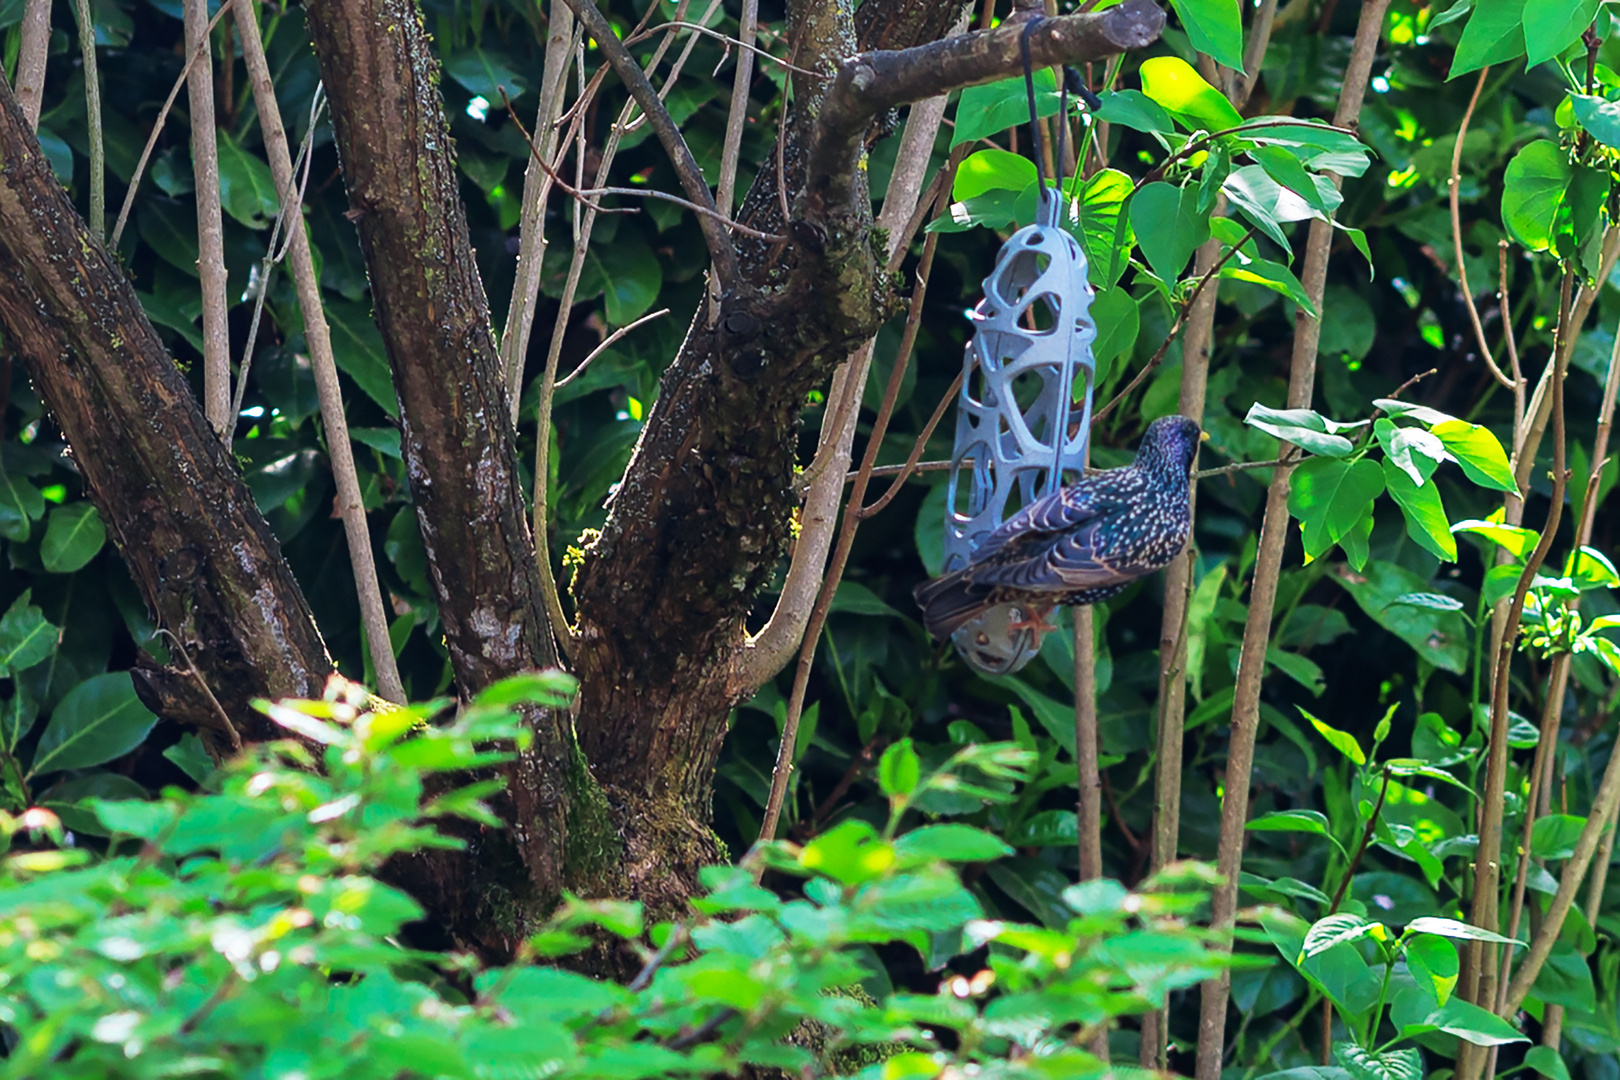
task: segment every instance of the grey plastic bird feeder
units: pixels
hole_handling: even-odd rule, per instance
[[[1094,293],[1088,279],[1088,262],[1077,241],[1060,225],[1067,206],[1060,189],[1041,184],[1035,223],[1019,230],[1001,247],[993,272],[983,281],[984,298],[971,315],[977,326],[965,354],[945,515],[945,572],[965,566],[980,542],[1020,508],[1059,489],[1083,470],[1092,410],[1096,329],[1090,311]],[[1037,638],[1032,628],[1017,625],[1032,615],[1019,603],[996,605],[952,634],[953,645],[972,667],[991,675],[1018,671],[1037,654]]]

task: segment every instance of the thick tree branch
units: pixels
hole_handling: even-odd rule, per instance
[[[484,292],[468,237],[448,128],[437,85],[438,68],[417,8],[410,0],[320,1],[306,6],[308,25],[332,107],[333,127],[351,207],[369,272],[376,317],[389,357],[402,418],[402,449],[452,665],[461,691],[469,694],[508,674],[557,664],[555,647],[541,601],[540,576],[528,527],[507,400]],[[512,832],[531,878],[542,892],[557,889],[562,881],[567,814],[582,778],[574,771],[575,749],[569,724],[555,712],[530,711],[537,739],[511,767]]]
[[[1023,69],[1020,42],[1024,23],[1010,20],[1000,26],[905,49],[865,52],[844,61],[820,111],[806,192],[814,200],[838,204],[846,199],[864,133],[872,119],[890,109],[958,89],[1016,75]],[[1031,62],[1038,67],[1084,63],[1150,44],[1162,33],[1166,15],[1152,0],[1128,0],[1104,11],[1044,19],[1029,41]]]
[[[272,727],[247,705],[253,697],[318,696],[333,669],[302,593],[230,456],[208,425],[187,382],[147,319],[121,266],[92,235],[52,172],[4,80],[0,78],[0,320],[73,448],[75,464],[147,603],[195,667],[161,668],[145,657],[133,677],[143,698],[155,711],[224,735],[214,697],[248,737],[269,737]]]

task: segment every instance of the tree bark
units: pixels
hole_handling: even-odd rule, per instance
[[[417,7],[410,0],[318,1],[306,5],[309,31],[323,75],[351,210],[367,265],[377,321],[390,362],[402,420],[402,450],[457,686],[466,697],[507,675],[558,664],[555,644],[546,616],[521,487],[514,438],[485,294],[471,247],[439,86],[439,69]],[[569,872],[570,820],[599,801],[564,714],[530,707],[526,712],[536,739],[507,769],[506,818],[528,881],[502,882],[520,900],[508,921],[522,927],[525,885],[542,910],[560,892]],[[454,861],[425,876],[454,912],[469,891]],[[611,854],[596,843],[583,843],[572,853],[595,864]]]
[[[304,597],[239,472],[146,316],[120,264],[90,232],[55,178],[7,84],[0,78],[0,323],[15,342],[34,382],[71,445],[74,463],[148,606],[165,632],[172,662],[165,666],[143,654],[133,679],[149,709],[206,730],[218,748],[244,738],[275,737],[280,731],[249,706],[254,697],[319,697],[333,668]]]

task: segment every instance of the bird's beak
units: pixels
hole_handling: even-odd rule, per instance
[[[1208,442],[1211,438],[1210,434],[1207,430],[1200,433],[1200,443]]]

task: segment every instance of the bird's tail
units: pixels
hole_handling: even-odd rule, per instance
[[[945,641],[961,626],[991,606],[987,590],[972,584],[967,578],[965,572],[959,570],[920,584],[914,589],[914,598],[922,609],[924,625],[935,641]]]

